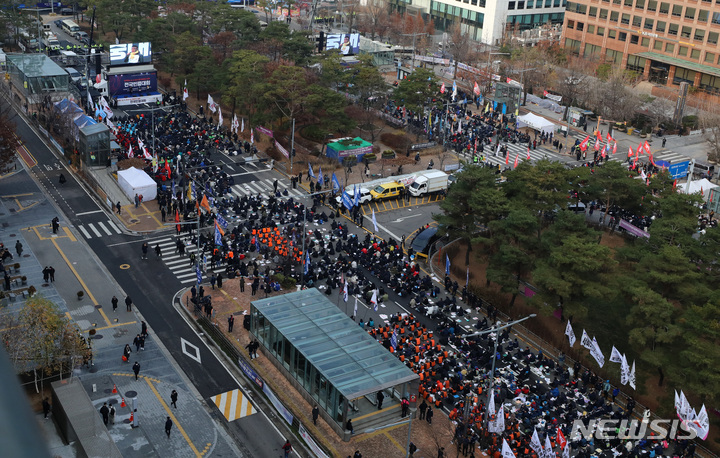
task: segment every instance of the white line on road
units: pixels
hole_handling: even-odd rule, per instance
[[[90,239],[91,237],[91,236],[83,226],[80,225],[76,227],[82,232],[85,237],[85,238]]]
[[[76,213],[76,216],[81,216],[98,213],[105,212],[102,210],[94,210],[96,211],[91,211],[79,213]]]
[[[378,222],[377,227],[382,230],[388,234],[396,240],[400,240],[400,237],[399,237],[390,231],[385,227],[379,223]],[[371,216],[365,215],[363,216],[366,218],[371,222],[368,224],[372,225],[372,220]],[[371,226],[366,226],[369,227]]]

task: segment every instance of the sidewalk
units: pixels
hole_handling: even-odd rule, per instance
[[[91,343],[94,355],[93,365],[75,370],[73,376],[80,380],[97,412],[105,401],[116,405],[116,422],[106,427],[124,457],[237,455],[234,446],[210,417],[193,386],[176,367],[167,350],[155,337],[151,328],[143,350],[136,352],[134,347],[128,364],[121,361],[122,350],[141,330],[142,315],[134,306],[132,312],[125,311],[124,302],[125,294],[95,256],[62,221],[58,234],[54,234],[48,223],[56,211],[24,171],[8,179],[0,180],[0,194],[5,194],[22,180],[22,186],[34,188],[24,203],[5,199],[0,202],[0,213],[14,215],[1,230],[2,242],[14,252],[15,241],[20,240],[24,248],[22,257],[15,256],[15,262],[20,262],[20,273],[26,277],[27,287],[34,286],[42,296],[57,304],[60,310],[73,319]],[[61,445],[58,431],[37,414],[54,456],[78,456],[77,444]],[[128,421],[131,412],[132,400],[137,397],[139,426],[133,429]],[[42,266],[54,266],[55,282],[43,283]],[[19,311],[28,297],[19,296],[8,304],[7,312]],[[170,408],[170,392],[174,389],[179,393],[178,409]],[[165,436],[164,426],[167,415],[174,423],[170,439]],[[140,376],[136,382],[131,366],[137,360],[141,366]],[[114,294],[121,302],[114,313],[109,301]],[[44,396],[49,396],[50,385],[46,383]],[[142,299],[134,292],[130,292],[136,302]],[[124,396],[127,407],[119,407]],[[118,393],[112,392],[116,385]],[[78,298],[80,290],[84,296]]]

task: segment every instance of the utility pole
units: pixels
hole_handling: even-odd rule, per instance
[[[415,53],[415,49],[416,37],[419,36],[425,36],[429,34],[423,32],[423,33],[402,34],[400,35],[403,36],[411,36],[413,37],[412,46],[413,53],[412,54],[412,60],[411,71],[414,72]]]
[[[293,173],[293,162],[295,149],[294,148],[295,125],[295,120],[296,119],[292,118],[292,127],[291,138],[290,165],[290,174],[292,177]]]

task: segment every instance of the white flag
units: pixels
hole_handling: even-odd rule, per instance
[[[235,114],[234,113],[233,119],[231,123],[231,131],[237,133],[238,127],[239,129],[239,124],[237,119],[237,115]]]
[[[576,341],[576,337],[572,328],[571,323],[568,319],[568,322],[566,328],[565,335],[568,336],[569,340],[570,347],[572,347]]]
[[[505,439],[503,439],[502,454],[503,458],[515,458],[515,455]]]
[[[374,231],[377,232],[378,232],[378,230],[376,218],[375,216],[374,209],[372,211],[372,222],[374,227]]]
[[[208,103],[208,107],[214,114],[217,110],[217,106],[214,101],[210,94],[208,94],[207,105]]]
[[[611,355],[609,360],[612,362],[618,363],[622,363],[622,356],[615,346],[613,346],[611,351]]]
[[[218,109],[219,114],[218,123],[218,127],[222,126],[223,122],[223,118],[221,108]]]
[[[621,361],[621,382],[624,386],[628,383],[630,374],[630,368],[627,362],[626,357],[623,353]]]
[[[489,420],[496,413],[495,409],[494,392],[494,388],[493,390],[491,386],[490,398],[487,407],[487,416]]]
[[[593,345],[592,341],[589,337],[585,330],[583,328],[583,331],[581,341],[581,345],[586,348],[586,349],[591,350],[593,349]]]
[[[378,290],[373,290],[373,293],[370,301],[373,306],[373,309],[376,313],[378,310],[377,291]]]
[[[679,415],[681,407],[680,399],[678,393],[676,389],[674,392],[674,406],[678,415]]]
[[[347,302],[349,297],[348,290],[347,280],[346,280],[344,285],[343,294],[344,302]]]
[[[185,101],[189,96],[188,90],[187,87],[187,82],[185,79],[183,90],[183,101]]]
[[[353,316],[357,316],[358,303],[358,299],[356,295],[355,300],[354,308],[353,315]]]
[[[604,367],[605,358],[595,338],[596,337],[593,337],[592,344],[593,345],[591,349],[590,348],[590,352],[594,359],[596,360],[600,367]]]
[[[534,432],[531,438],[530,445],[531,449],[536,452],[538,456],[542,455],[543,448],[541,443],[536,429],[534,429]]]
[[[240,132],[244,132],[244,127],[245,129],[244,122],[244,118],[241,118],[241,125]]]
[[[629,385],[634,389],[636,389],[636,385],[635,366],[635,361],[633,361],[633,364],[630,373],[628,381]]]
[[[688,425],[691,427],[697,432],[698,437],[704,440],[707,438],[709,431],[709,420],[704,403],[700,411],[695,417],[695,419]]]
[[[553,450],[552,444],[549,435],[550,434],[546,435],[544,450],[545,456],[549,458],[550,457],[555,457],[555,454]]]
[[[488,430],[498,434],[502,434],[505,428],[504,419],[504,406],[505,405],[501,404],[496,417],[495,421],[491,421],[488,426]]]
[[[254,144],[254,132],[252,128],[250,130],[250,143],[253,144]]]
[[[568,442],[563,449],[562,454],[562,458],[570,458],[570,443]]]

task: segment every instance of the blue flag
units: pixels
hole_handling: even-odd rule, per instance
[[[342,195],[342,201],[345,207],[349,210],[350,210],[354,207],[353,202],[346,190],[343,190]]]
[[[172,194],[174,198],[176,195],[176,187],[175,182],[173,177],[171,184]]]
[[[322,170],[320,165],[319,169],[318,183],[321,186],[325,185],[324,184],[323,175]]]
[[[312,166],[309,162],[308,164],[309,168],[308,173],[309,176],[314,179],[316,178],[314,173],[313,170]]]
[[[445,274],[448,275],[449,275],[450,271],[450,261],[448,256],[446,253],[446,257]]]
[[[392,335],[390,341],[390,343],[392,347],[394,350],[397,349],[398,342],[397,341],[397,330],[395,330]]]
[[[215,227],[215,245],[217,246],[221,246],[223,245],[222,240],[222,236],[220,232],[218,224],[216,224]]]
[[[197,283],[200,284],[202,283],[202,272],[199,263],[196,266],[196,271]]]
[[[304,274],[307,275],[309,271],[310,260],[310,256],[308,251],[306,254],[306,259],[304,269]]]
[[[353,206],[357,206],[359,204],[360,194],[360,189],[355,184],[354,193],[354,201]]]
[[[216,220],[217,222],[223,230],[227,230],[228,226],[228,224],[226,220],[219,214],[216,215]]]
[[[191,184],[191,196],[193,200],[197,200],[197,195],[196,191],[195,184],[193,181]]]
[[[333,172],[331,180],[334,192],[336,192],[340,190],[340,184],[334,172]]]

